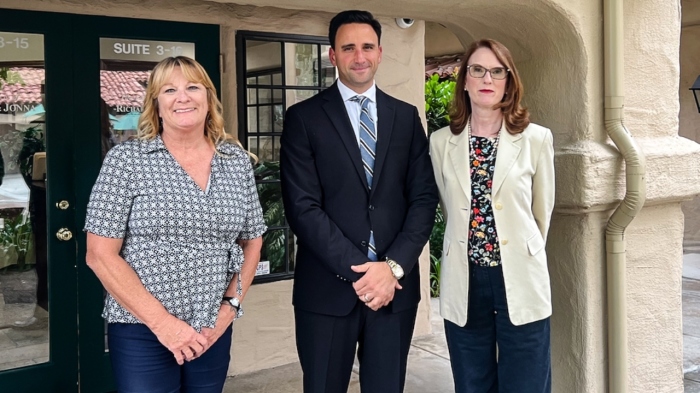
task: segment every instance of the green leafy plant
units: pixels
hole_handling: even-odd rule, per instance
[[[443,249],[443,241],[445,229],[445,224],[444,215],[442,211],[440,206],[438,206],[436,212],[435,220],[433,228],[429,239],[430,247],[430,254],[440,259]]]
[[[455,81],[451,79],[440,81],[438,74],[434,74],[425,82],[425,108],[429,134],[449,124],[449,109],[454,95],[455,85]]]
[[[26,258],[31,246],[32,233],[30,220],[24,215],[20,214],[14,218],[5,220],[4,225],[0,230],[0,244],[5,250],[14,249],[17,255],[17,270],[27,270]]]
[[[449,124],[449,109],[453,99],[455,91],[455,85],[454,76],[449,79],[441,81],[438,74],[433,74],[425,83],[426,116],[427,120],[429,134]],[[431,297],[439,297],[440,285],[439,281],[442,253],[442,247],[445,229],[445,222],[443,213],[438,205],[436,213],[435,223],[430,236],[430,246],[431,270],[430,277]]]
[[[6,84],[18,84],[23,85],[25,84],[21,76],[18,72],[12,71],[6,67],[0,67],[0,89]]]
[[[279,227],[284,225],[284,211],[279,180],[280,172],[280,165],[278,161],[261,162],[255,167],[254,172],[255,177],[258,182],[257,188],[263,212],[263,217],[265,222],[268,227]],[[270,272],[281,272],[285,270],[285,254],[286,250],[285,237],[285,230],[281,229],[273,229],[266,232],[263,236],[263,248],[262,253],[270,262]]]
[[[430,256],[431,262],[430,271],[430,285],[431,297],[439,297],[440,293],[440,279],[441,263],[441,259],[436,257],[431,254]]]
[[[436,212],[435,222],[429,239],[430,255],[431,262],[430,269],[430,279],[431,297],[439,297],[440,291],[440,272],[445,225],[444,215],[439,205]]]

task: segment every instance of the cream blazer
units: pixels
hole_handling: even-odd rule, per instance
[[[521,133],[513,135],[506,131],[505,122],[501,129],[492,186],[493,212],[500,245],[501,260],[510,320],[515,325],[522,325],[549,317],[552,313],[550,284],[545,245],[554,203],[555,186],[554,179],[553,142],[550,130],[532,123]],[[460,135],[454,135],[445,127],[433,133],[430,139],[430,153],[446,224],[440,276],[440,310],[442,317],[460,326],[464,326],[467,320],[469,285],[468,243],[471,202],[471,186],[468,133],[464,130]]]

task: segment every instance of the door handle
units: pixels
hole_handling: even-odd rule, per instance
[[[56,234],[57,238],[62,241],[68,241],[72,239],[72,232],[67,228],[60,228]]]

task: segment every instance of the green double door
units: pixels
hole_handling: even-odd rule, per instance
[[[90,191],[99,171],[104,154],[113,146],[134,135],[150,69],[162,58],[180,54],[193,57],[205,67],[215,84],[219,87],[219,27],[210,25],[10,10],[0,8],[0,152],[2,156],[0,192],[0,391],[9,393],[30,392],[106,392],[115,390],[109,362],[104,322],[100,316],[103,297],[103,288],[85,263],[85,236],[82,231]]]

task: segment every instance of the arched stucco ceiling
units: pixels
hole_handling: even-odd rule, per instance
[[[551,128],[558,136],[558,143],[570,140],[586,130],[586,115],[589,104],[585,86],[589,76],[586,52],[580,35],[566,14],[551,3],[542,1],[525,5],[506,2],[491,2],[487,4],[462,3],[451,10],[441,23],[450,29],[466,47],[477,38],[493,38],[507,46],[512,53],[525,85],[525,103],[529,108],[534,120]]]
[[[681,3],[682,23],[682,27],[686,27],[691,26],[700,25],[700,0],[682,0]]]
[[[572,139],[580,139],[580,133],[587,131],[586,116],[589,105],[586,90],[588,71],[587,55],[581,35],[572,21],[572,17],[551,0],[474,0],[470,1],[458,0],[383,0],[379,1],[357,1],[352,4],[351,8],[368,10],[379,17],[402,17],[437,22],[449,28],[466,47],[476,38],[488,37],[501,41],[511,50],[526,87],[526,104],[530,109],[534,120],[551,128],[555,134],[559,134],[558,143],[568,142]],[[339,0],[209,0],[213,2],[264,7],[319,11],[333,13],[348,9],[348,3]]]

